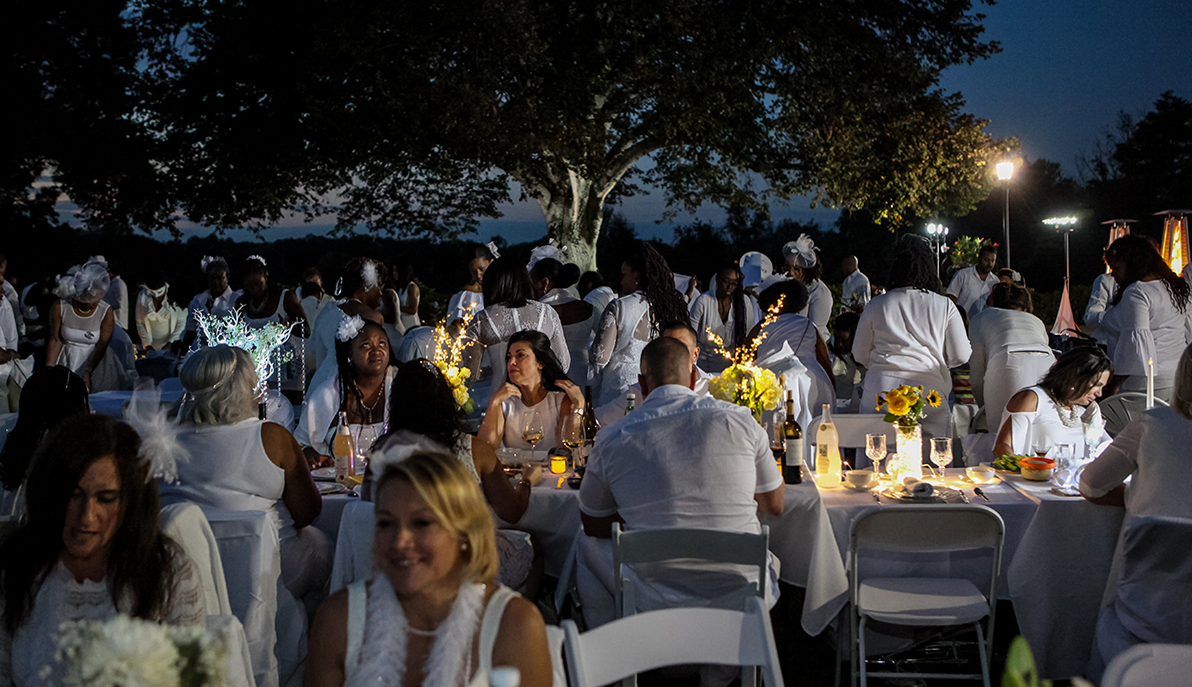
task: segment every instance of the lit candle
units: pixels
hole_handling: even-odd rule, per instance
[[[1148,361],[1147,382],[1146,391],[1146,409],[1152,409],[1154,406],[1154,375],[1153,358],[1149,358]]]
[[[566,472],[567,468],[566,461],[566,457],[562,455],[550,455],[550,471],[555,474],[562,474]]]

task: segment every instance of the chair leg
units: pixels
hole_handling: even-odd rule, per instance
[[[989,658],[986,651],[986,644],[983,629],[979,620],[974,625],[977,635],[979,647],[980,661],[984,687],[991,687],[989,665]]]
[[[865,624],[866,618],[862,616],[856,626],[857,636],[857,640],[854,646],[858,653],[857,672],[859,673],[860,687],[867,687],[866,658],[867,654],[865,644]]]

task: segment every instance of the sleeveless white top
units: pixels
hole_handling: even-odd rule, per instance
[[[492,670],[492,655],[493,649],[505,608],[509,601],[517,596],[517,592],[503,585],[498,584],[495,591],[488,601],[481,622],[479,641],[479,665],[474,675],[468,683],[469,687],[484,687],[488,685],[488,676]],[[367,629],[367,599],[369,591],[368,580],[360,580],[348,586],[348,606],[347,649],[345,657],[345,684],[351,684],[362,659],[360,655]]]
[[[405,330],[420,326],[421,322],[418,314],[407,314],[399,310],[398,314]],[[402,308],[410,305],[410,284],[408,284],[398,292],[399,304]]]
[[[87,317],[82,317],[77,314],[69,300],[61,300],[61,318],[60,335],[64,343],[59,355],[57,364],[66,366],[74,372],[81,375],[100,337],[101,326],[105,315],[110,306],[102,301],[98,303],[93,313]]]
[[[559,445],[558,427],[562,402],[566,397],[566,393],[559,391],[548,391],[545,398],[536,405],[526,406],[519,397],[510,397],[502,402],[502,412],[505,418],[503,441],[504,447],[531,450],[548,450]],[[526,415],[531,411],[537,411],[544,433],[543,437],[535,447],[521,437]]]
[[[602,373],[600,394],[596,406],[604,405],[621,395],[635,382],[640,371],[640,360],[642,349],[657,335],[649,325],[650,305],[641,291],[612,301],[604,310],[591,351],[590,364],[593,375]]]
[[[591,316],[587,320],[562,325],[563,333],[571,359],[568,379],[581,387],[589,383],[589,352],[594,334],[600,318],[600,310],[593,305]],[[566,289],[554,289],[539,301],[548,305],[558,305],[580,300],[576,298]]]
[[[240,511],[260,510],[270,513],[277,520],[280,540],[285,540],[296,535],[292,519],[282,500],[285,483],[285,471],[271,462],[266,454],[261,436],[263,420],[249,419],[230,425],[208,426],[182,425],[177,438],[190,454],[190,460],[178,462],[178,481],[174,484],[160,484],[163,504],[190,501],[203,507]]]

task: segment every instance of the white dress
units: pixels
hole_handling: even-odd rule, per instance
[[[650,323],[650,306],[643,293],[639,291],[611,302],[604,311],[591,351],[590,361],[593,373],[602,375],[599,399],[595,404],[602,406],[624,393],[627,388],[637,381],[640,370],[640,355],[647,343],[658,335]]]
[[[596,328],[599,323],[599,315],[597,308],[593,306],[592,313],[587,320],[562,326],[564,336],[571,360],[568,376],[569,380],[581,387],[589,384],[589,352]],[[553,306],[580,300],[565,289],[554,289],[538,301],[544,304]]]
[[[558,430],[561,406],[566,394],[560,391],[548,391],[545,398],[534,406],[525,406],[520,397],[511,397],[504,400],[500,406],[505,419],[502,444],[506,447],[522,449],[547,450],[560,445]],[[532,411],[537,412],[539,421],[544,433],[543,437],[536,445],[532,445],[521,437],[527,416]]]
[[[718,374],[728,367],[731,361],[718,352],[711,338],[712,333],[718,336],[730,352],[733,333],[736,322],[735,308],[730,306],[727,319],[722,320],[720,316],[718,298],[710,293],[704,293],[695,300],[690,309],[690,324],[696,330],[700,352],[698,367],[712,374]],[[745,320],[744,333],[748,334],[756,324],[755,313],[755,302],[752,296],[745,296],[742,310]]]
[[[553,308],[536,301],[529,301],[521,308],[510,308],[504,305],[492,305],[487,307],[474,318],[467,329],[467,335],[486,346],[493,369],[493,389],[505,382],[507,369],[505,363],[507,343],[512,334],[525,330],[536,330],[546,335],[550,341],[551,348],[564,371],[568,371],[571,360],[561,322]]]
[[[811,417],[816,417],[823,404],[834,404],[836,395],[833,381],[816,358],[816,329],[808,318],[793,313],[781,315],[769,325],[761,330],[766,336],[758,348],[756,359],[763,360],[780,349],[787,342],[812,381],[807,396],[801,407],[810,409]],[[786,388],[792,388],[792,380],[788,378]]]
[[[468,312],[474,317],[484,309],[484,303],[483,292],[472,292],[465,289],[458,292],[451,297],[448,306],[446,318],[446,323],[450,324],[457,320],[462,320]]]
[[[80,582],[59,562],[50,572],[37,592],[30,616],[12,637],[0,625],[0,685],[12,684],[18,687],[61,684],[61,675],[40,676],[41,668],[55,665],[56,638],[61,623],[75,621],[106,621],[121,613],[131,613],[132,603],[128,593],[115,605],[106,583],[87,580]],[[167,573],[171,579],[169,597],[159,620],[173,626],[206,625],[206,601],[198,569],[193,561],[178,549],[172,570]],[[0,596],[0,613],[5,603]]]
[[[833,298],[829,289],[821,280],[816,279],[807,287],[808,293],[808,304],[799,314],[805,316],[813,322],[819,331],[822,338],[826,341],[830,334],[827,326],[832,314],[833,304]]]
[[[923,290],[903,286],[871,299],[860,318],[852,350],[856,362],[867,368],[860,407],[863,413],[876,413],[876,395],[903,384],[924,386],[924,391],[935,390],[946,400],[952,389],[950,369],[969,361],[971,349],[959,312],[949,298]],[[927,407],[922,425],[925,436],[951,436],[949,404],[945,401],[937,408]]]
[[[1192,306],[1184,313],[1179,312],[1172,303],[1166,284],[1161,280],[1147,282],[1135,282],[1124,290],[1120,302],[1107,311],[1102,322],[1108,341],[1109,355],[1113,363],[1114,375],[1128,375],[1128,379],[1122,384],[1121,391],[1145,391],[1148,360],[1154,360],[1155,395],[1165,401],[1169,399],[1179,358],[1192,339]]]
[[[1054,355],[1049,347],[1048,334],[1044,323],[1031,313],[992,307],[977,314],[970,322],[969,335],[972,351],[970,359],[971,383],[977,405],[985,408],[987,420],[1000,418],[1008,400],[1020,390],[1037,384],[1054,362]]]
[[[110,306],[101,300],[89,317],[81,317],[76,313],[69,300],[62,300],[60,334],[63,342],[57,364],[65,366],[82,377],[100,337],[103,318]],[[131,389],[136,376],[134,362],[131,369],[119,358],[113,345],[121,329],[114,327],[112,338],[103,358],[92,372],[90,392]]]
[[[420,317],[417,313],[413,314],[407,314],[399,310],[398,314],[403,327],[403,332],[421,325]],[[412,284],[409,284],[398,293],[400,307],[406,307],[410,305],[411,295],[410,291]]]

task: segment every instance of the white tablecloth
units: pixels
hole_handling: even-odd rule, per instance
[[[534,535],[543,549],[545,554],[544,569],[547,574],[560,577],[566,566],[568,556],[572,555],[572,544],[582,528],[579,507],[579,491],[570,487],[566,482],[556,489],[560,476],[545,472],[543,481],[532,489],[528,508],[517,523],[507,523],[498,519],[496,527],[522,531]]]

